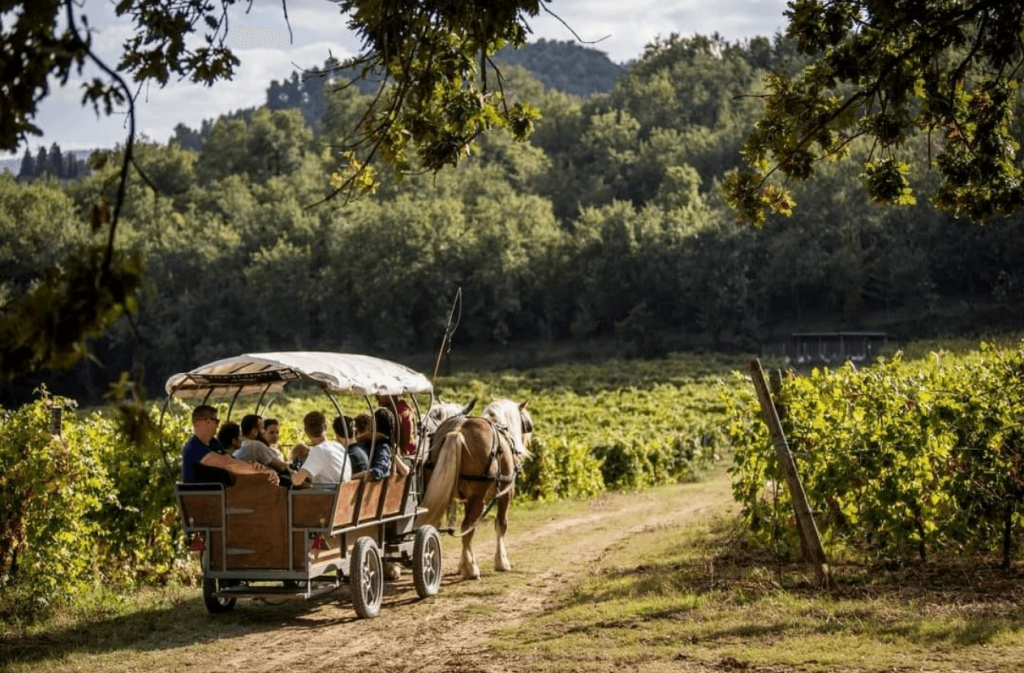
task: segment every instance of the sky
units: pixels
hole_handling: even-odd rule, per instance
[[[227,42],[241,62],[233,79],[209,87],[176,81],[163,88],[154,85],[140,89],[136,104],[136,132],[154,141],[166,143],[178,122],[198,130],[202,121],[233,110],[262,105],[270,81],[288,79],[293,71],[320,66],[331,54],[340,60],[354,55],[359,45],[336,6],[327,0],[286,0],[292,40],[279,0],[254,0],[251,10],[246,13],[247,2],[239,2],[229,14],[230,26]],[[613,62],[622,64],[641,57],[645,46],[659,37],[719,34],[731,42],[759,36],[770,37],[786,29],[786,0],[553,0],[542,5],[560,18],[544,13],[530,20],[531,40],[574,41],[607,54]],[[112,147],[124,141],[127,131],[125,114],[98,118],[92,109],[81,106],[81,82],[100,73],[87,68],[82,78],[69,80],[65,87],[54,82],[34,121],[44,132],[44,137],[29,136],[27,147],[34,156],[40,147],[57,142],[63,151]],[[131,35],[131,26],[118,20],[113,11],[114,0],[85,0],[79,14],[87,15],[97,53],[113,66],[117,62],[121,43]],[[12,156],[21,156],[27,146],[23,143]]]

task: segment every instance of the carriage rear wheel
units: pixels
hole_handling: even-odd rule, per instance
[[[435,595],[439,590],[442,576],[441,559],[441,546],[440,537],[434,526],[424,525],[416,530],[414,542],[413,557],[413,578],[416,591],[420,599]]]
[[[358,539],[355,544],[353,550],[350,573],[350,587],[355,610],[358,616],[362,618],[373,618],[379,613],[384,589],[383,567],[379,549],[372,538],[364,536]]]
[[[216,579],[204,579],[203,584],[203,597],[206,608],[210,614],[221,614],[233,610],[236,604],[236,598],[219,597],[215,595],[218,588]]]

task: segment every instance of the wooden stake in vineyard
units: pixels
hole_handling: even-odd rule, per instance
[[[765,421],[769,429],[776,452],[790,491],[802,539],[817,580],[820,586],[831,587],[832,581],[818,531],[801,482],[773,400],[766,382],[760,361],[756,359],[748,365]]]

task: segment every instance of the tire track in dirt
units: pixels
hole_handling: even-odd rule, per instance
[[[530,531],[517,530],[514,509],[507,543],[514,570],[507,576],[493,571],[494,534],[491,528],[478,531],[474,544],[483,579],[463,582],[455,574],[458,561],[457,545],[446,544],[443,581],[439,596],[423,601],[417,599],[408,571],[398,582],[389,583],[380,614],[375,620],[356,619],[345,589],[326,598],[292,607],[240,605],[248,620],[259,628],[216,641],[217,656],[202,655],[206,647],[188,648],[173,666],[147,670],[240,671],[255,673],[367,670],[402,673],[505,673],[521,670],[508,654],[488,650],[488,642],[500,631],[546,611],[562,590],[601,558],[606,551],[632,535],[687,521],[698,522],[709,514],[722,511],[731,502],[724,476],[716,476],[713,481],[669,487],[635,494],[609,494],[591,502],[584,514],[551,520]],[[543,567],[538,563],[517,565],[517,558],[543,558]],[[165,651],[160,663],[168,662]]]

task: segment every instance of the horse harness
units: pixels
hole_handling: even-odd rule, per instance
[[[453,527],[446,531],[455,537],[462,537],[472,532],[480,521],[484,520],[498,500],[512,489],[518,476],[522,471],[521,463],[513,441],[508,429],[504,424],[486,419],[482,420],[486,420],[492,431],[492,444],[488,465],[482,474],[460,474],[458,478],[469,481],[494,482],[498,490],[469,529],[456,534]],[[513,471],[511,475],[502,475],[498,460],[501,450],[500,439],[503,435],[513,457]],[[437,463],[429,462],[424,464],[424,469],[432,469]],[[464,416],[458,424],[460,429],[465,420]],[[528,425],[524,419],[524,429]],[[496,469],[498,474],[491,474]]]
[[[506,425],[488,420],[492,433],[492,446],[488,466],[481,475],[474,475],[460,474],[460,478],[470,481],[493,481],[498,485],[513,484],[522,470],[518,454],[515,450],[513,440]],[[510,448],[513,459],[513,471],[511,475],[503,475],[498,461],[501,449],[499,438],[504,437]],[[491,475],[496,469],[497,475]]]
[[[492,444],[488,465],[481,474],[460,474],[458,478],[470,481],[494,482],[499,486],[513,484],[522,471],[521,463],[508,427],[504,424],[486,419],[482,420],[486,420],[492,431]],[[509,475],[502,474],[498,460],[501,450],[500,437],[504,437],[510,448],[513,459],[513,472]],[[428,462],[424,464],[424,469],[431,469],[436,466],[434,462]],[[458,427],[462,427],[461,421]]]

